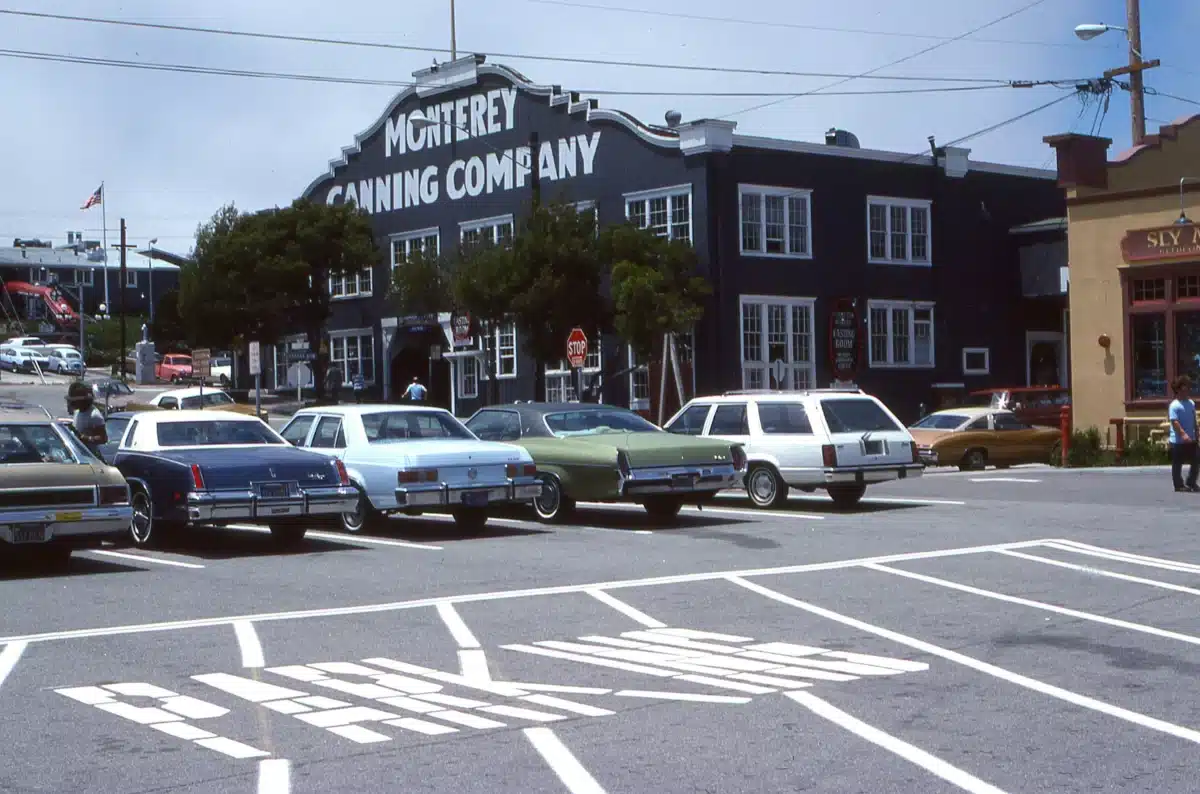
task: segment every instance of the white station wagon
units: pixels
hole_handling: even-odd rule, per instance
[[[824,488],[839,508],[853,507],[862,497],[868,484],[920,476],[924,470],[911,434],[886,406],[874,397],[857,390],[828,389],[797,392],[731,392],[726,395],[692,399],[663,427],[670,432],[719,438],[743,444],[748,459],[746,481],[748,496],[757,507],[768,508],[785,504],[791,486],[810,492]]]
[[[531,455],[518,445],[480,440],[449,412],[439,408],[391,405],[358,405],[305,408],[298,412],[280,434],[293,445],[341,459],[360,495],[356,512],[342,515],[344,530],[355,533],[376,524],[388,513],[450,512],[459,527],[478,531],[487,523],[489,507],[531,502],[541,494],[542,487]]]

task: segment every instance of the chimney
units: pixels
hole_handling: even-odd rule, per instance
[[[1107,151],[1112,142],[1111,139],[1073,133],[1045,136],[1044,141],[1056,150],[1057,157],[1058,185],[1064,188],[1087,187],[1101,189],[1107,188]]]

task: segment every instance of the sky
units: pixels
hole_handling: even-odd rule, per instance
[[[853,131],[865,148],[915,153],[928,151],[928,135],[946,144],[1071,93],[1054,87],[931,93],[787,96],[826,87],[836,79],[559,62],[556,58],[802,72],[987,80],[1073,80],[1092,77],[1128,61],[1125,36],[1117,30],[1083,43],[1072,32],[1082,21],[1125,25],[1125,0],[1045,0],[964,39],[967,32],[1032,4],[1034,0],[795,0],[653,0],[456,0],[458,50],[511,66],[537,83],[594,93],[600,103],[657,124],[671,108],[690,118],[724,118],[738,122],[738,133],[820,142],[830,126]],[[63,245],[68,229],[101,238],[101,208],[79,209],[103,180],[110,246],[123,216],[131,243],[189,253],[197,226],[228,201],[247,211],[288,204],[380,115],[399,88],[142,70],[14,58],[0,54],[0,98],[6,111],[0,141],[5,160],[0,190],[0,240],[41,237]],[[0,9],[439,48],[438,53],[293,42],[0,15],[0,49],[154,63],[403,82],[415,71],[450,58],[450,0],[0,0]],[[1200,111],[1200,58],[1188,36],[1200,29],[1200,4],[1191,0],[1142,0],[1143,55],[1164,65],[1145,74],[1149,88],[1194,101],[1147,96],[1148,130]],[[1118,89],[1107,109],[1072,98],[965,143],[972,159],[1053,168],[1043,135],[1072,131],[1112,137],[1111,156],[1129,147],[1129,94]],[[834,92],[945,88],[958,83],[855,79],[827,90]],[[781,94],[785,96],[717,96],[732,92]]]

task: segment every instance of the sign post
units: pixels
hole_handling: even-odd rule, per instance
[[[577,399],[579,399],[582,391],[582,368],[585,363],[588,351],[588,340],[586,335],[580,327],[574,327],[568,336],[566,348],[568,364],[572,371],[572,383]]]
[[[248,345],[249,370],[254,377],[255,387],[255,402],[256,416],[261,416],[261,350],[259,341],[251,341]]]
[[[201,410],[204,406],[203,395],[204,380],[210,376],[211,372],[211,349],[194,349],[192,352],[192,368],[193,376],[199,378],[200,396],[199,401]]]
[[[297,403],[303,403],[302,394],[303,384],[306,379],[305,372],[309,371],[308,363],[316,360],[317,356],[316,352],[308,348],[306,343],[293,343],[293,347],[288,352],[288,364],[300,366],[289,367],[289,371],[295,372],[297,388]]]

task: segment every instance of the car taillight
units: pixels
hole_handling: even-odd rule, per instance
[[[402,484],[406,483],[429,482],[437,481],[438,477],[438,469],[412,469],[398,471],[398,483]]]
[[[916,441],[913,441],[911,445],[912,458],[912,462],[916,463],[920,462],[920,458],[919,449]]]
[[[198,464],[192,464],[190,468],[194,488],[198,490],[204,490],[206,486],[205,485],[201,470]]]
[[[349,476],[343,461],[336,458],[334,462],[339,480],[339,485],[344,486],[349,486],[351,483]]]
[[[735,445],[731,447],[731,455],[735,470],[740,471],[745,468],[747,461],[747,457],[743,447]]]
[[[100,486],[99,491],[99,504],[104,505],[109,505],[128,504],[130,500],[129,490],[127,485]]]
[[[826,467],[837,467],[837,461],[836,446],[827,444],[822,446],[823,465]]]
[[[509,478],[514,478],[518,476],[519,469],[517,464],[511,463],[506,465],[506,476]]]
[[[532,464],[513,464],[511,463],[506,465],[506,474],[508,478],[514,478],[520,476],[530,477],[536,475],[536,465]]]
[[[536,464],[532,463],[528,463],[522,465],[522,472],[523,476],[530,477],[537,475],[537,469]]]
[[[622,476],[628,477],[631,472],[631,466],[627,454],[623,451],[618,451],[617,456],[617,466]]]

